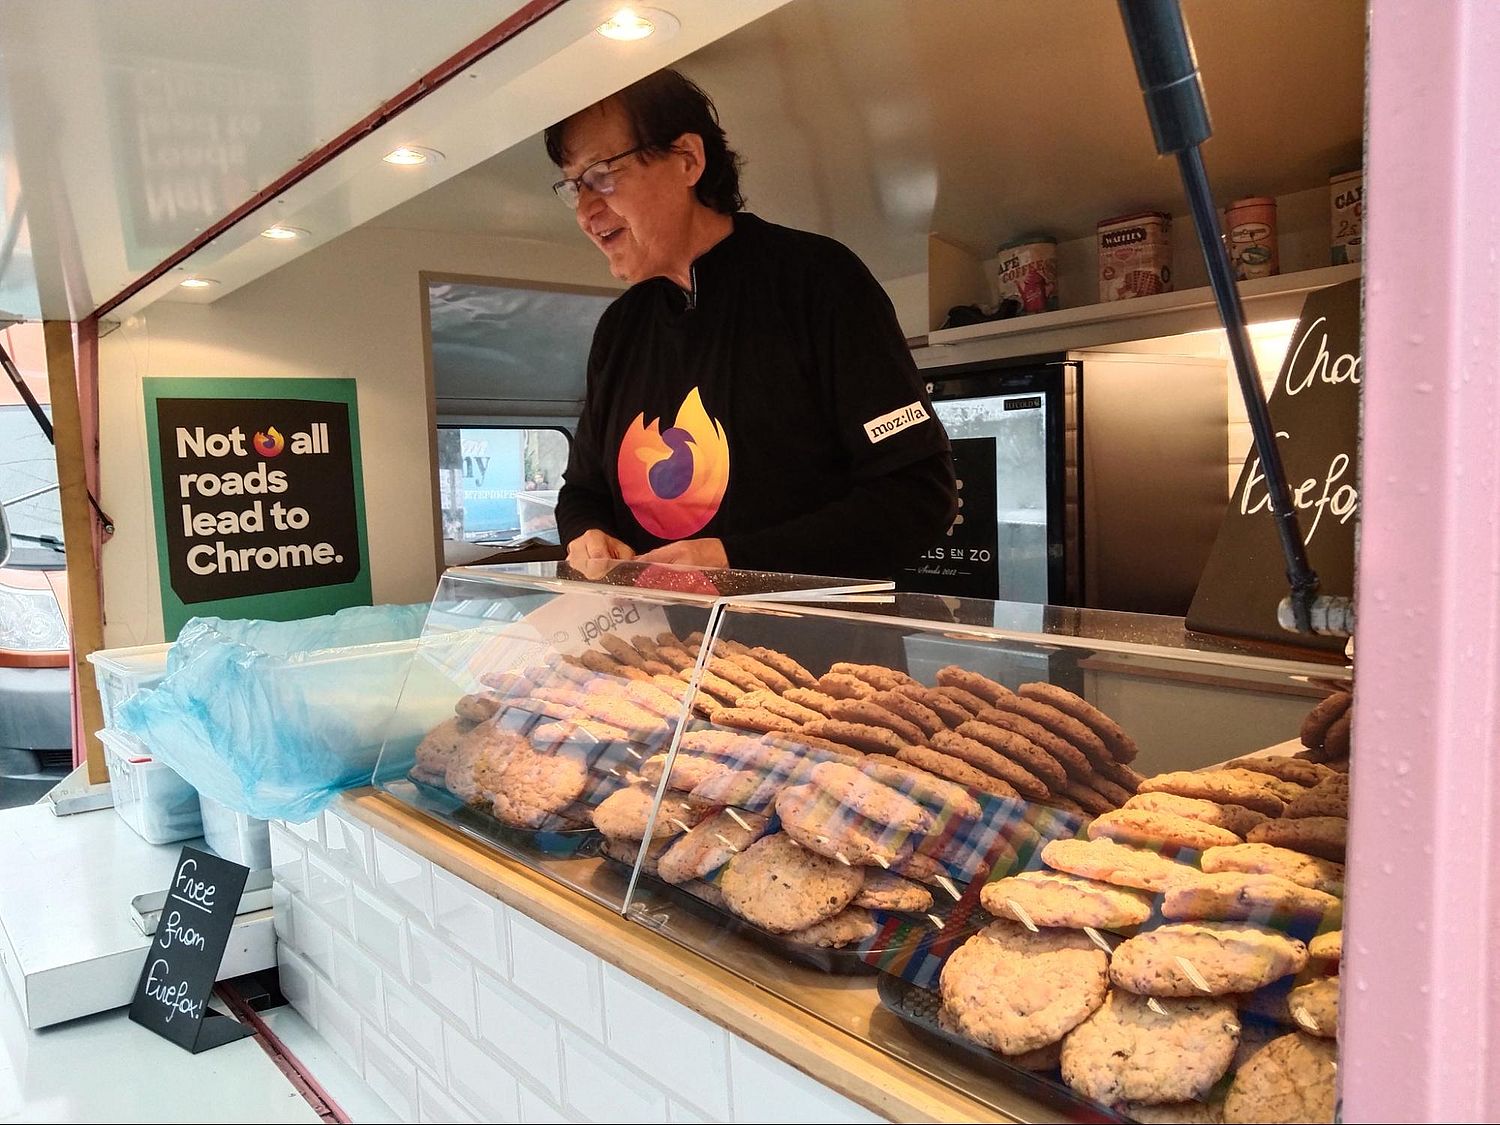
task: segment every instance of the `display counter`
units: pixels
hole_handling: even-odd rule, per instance
[[[549,568],[451,570],[442,583],[382,755],[377,790],[353,796],[312,826],[278,826],[273,838],[287,993],[404,1116],[439,1098],[461,1116],[704,1117],[1080,1120],[1206,1116],[1259,1120],[1332,1117],[1341,899],[1347,720],[1336,722],[1348,683],[1341,667],[1274,659],[1182,634],[1178,623],[889,593],[871,585],[627,565],[576,582]],[[1290,1094],[1276,1084],[1288,1064],[1310,1075]]]

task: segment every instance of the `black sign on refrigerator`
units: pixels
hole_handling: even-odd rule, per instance
[[[917,564],[902,571],[898,577],[901,590],[994,600],[999,599],[999,533],[996,503],[996,442],[994,438],[952,439],[959,507],[957,516],[941,542],[925,552]]]

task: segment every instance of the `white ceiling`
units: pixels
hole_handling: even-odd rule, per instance
[[[768,218],[831,234],[852,245],[884,279],[922,271],[931,230],[988,255],[1003,239],[1038,229],[1066,238],[1090,234],[1097,219],[1143,205],[1179,209],[1175,168],[1156,159],[1114,2],[1093,0],[654,0],[680,18],[680,30],[632,45],[608,44],[590,32],[619,0],[572,0],[252,216],[116,311],[121,317],[162,296],[210,302],[356,225],[502,234],[555,242],[580,236],[547,187],[555,176],[540,147],[540,128],[661,65],[678,62],[715,96],[732,143],[746,156],[749,205]],[[520,0],[195,0],[5,0],[0,5],[0,261],[7,230],[19,236],[0,277],[0,313],[80,319],[396,92],[515,11]],[[1184,0],[1218,133],[1206,152],[1217,192],[1224,198],[1314,187],[1360,153],[1365,17],[1361,0]],[[433,168],[393,170],[378,158],[397,143],[438,147],[447,158]],[[272,221],[308,228],[312,238],[284,245],[256,237]],[[220,286],[191,296],[174,286],[188,272],[216,277]]]
[[[832,235],[850,244],[883,279],[926,270],[926,234],[936,231],[987,256],[1008,238],[1036,230],[1067,238],[1092,235],[1097,220],[1142,207],[1183,210],[1175,163],[1157,159],[1116,4],[1111,0],[797,0],[688,56],[679,65],[714,96],[732,144],[746,157],[748,206],[768,218]],[[1224,200],[1321,186],[1333,168],[1359,159],[1363,118],[1364,10],[1362,0],[1183,0],[1217,133],[1205,150],[1216,193]],[[536,136],[378,217],[375,226],[500,233],[545,240],[578,239],[571,216],[547,190],[555,174]]]

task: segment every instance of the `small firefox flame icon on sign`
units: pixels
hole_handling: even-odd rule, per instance
[[[265,434],[257,431],[253,438],[253,446],[257,453],[266,458],[274,458],[282,452],[285,446],[284,438],[276,428],[270,426]]]

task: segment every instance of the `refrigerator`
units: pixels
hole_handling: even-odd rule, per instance
[[[1228,370],[1222,358],[1160,354],[1114,347],[1013,359],[927,366],[922,370],[936,412],[953,442],[960,506],[953,526],[919,561],[898,576],[899,589],[956,596],[1176,615],[1185,614],[1211,548],[1228,499]]]

